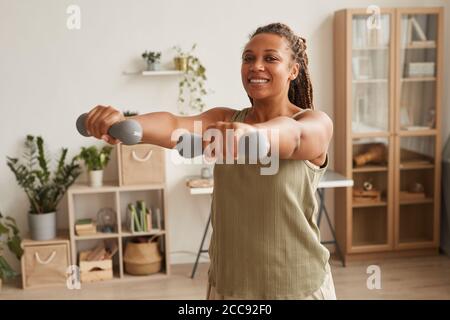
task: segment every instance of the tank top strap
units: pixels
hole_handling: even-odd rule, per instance
[[[311,109],[302,109],[302,110],[298,112],[292,116],[293,119],[297,119],[295,118],[297,117],[304,112],[309,110]]]
[[[244,122],[245,119],[247,114],[250,109],[250,107],[240,110],[236,111],[233,115],[231,119],[231,122]]]

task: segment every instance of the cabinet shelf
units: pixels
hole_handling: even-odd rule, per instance
[[[400,170],[413,170],[428,169],[432,169],[435,167],[434,164],[431,163],[415,164],[401,163],[400,166]]]
[[[415,199],[401,200],[400,198],[400,205],[407,205],[420,204],[433,203],[434,201],[434,199],[432,198],[425,198],[423,199]]]
[[[355,173],[376,172],[383,172],[388,171],[388,167],[386,166],[370,165],[366,165],[366,166],[354,168],[351,170]]]
[[[378,83],[387,83],[388,81],[388,79],[381,78],[383,79],[358,79],[352,80],[352,83],[355,84],[361,84]]]
[[[144,71],[130,72],[124,71],[123,74],[126,75],[131,75],[150,76],[176,76],[181,75],[185,72],[177,70],[161,70],[159,71]]]
[[[146,236],[159,235],[163,235],[167,233],[163,230],[157,230],[145,232],[130,232],[130,231],[126,229],[122,229],[122,233],[121,236],[124,237],[133,237]]]
[[[117,238],[119,237],[119,233],[107,233],[97,232],[97,233],[90,235],[81,236],[77,235],[74,237],[76,241],[77,240],[84,240],[103,239]]]
[[[437,135],[438,131],[437,133],[436,129],[426,129],[424,130],[400,130],[398,134],[400,136],[430,136]]]
[[[390,48],[387,46],[369,46],[365,47],[355,47],[351,49],[356,50],[363,50],[361,51],[368,50],[387,50]]]
[[[354,201],[353,204],[353,208],[358,208],[375,207],[380,207],[387,206],[387,202],[386,201],[372,202],[358,202]]]
[[[401,81],[404,82],[425,82],[436,81],[436,77],[410,77],[408,78],[401,78]]]

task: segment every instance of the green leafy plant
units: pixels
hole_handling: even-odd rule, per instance
[[[14,174],[18,183],[24,190],[29,200],[30,204],[29,213],[40,214],[52,212],[56,211],[57,206],[67,190],[81,173],[81,168],[77,161],[77,157],[74,157],[70,162],[66,164],[67,148],[62,148],[61,154],[56,169],[52,174],[49,169],[50,162],[47,158],[44,151],[44,141],[39,135],[36,139],[33,135],[27,135],[25,143],[25,152],[23,155],[23,162],[16,158],[7,157],[7,164]]]
[[[183,51],[180,46],[174,46],[173,48],[177,53],[177,57],[186,58],[187,60],[187,67],[179,83],[179,92],[178,101],[181,107],[179,112],[183,115],[188,113],[181,108],[187,100],[188,102],[188,106],[193,110],[197,112],[202,112],[206,106],[202,98],[207,94],[205,87],[205,81],[207,80],[205,68],[197,56],[196,57],[193,53],[197,45],[194,43],[190,51],[186,52]]]
[[[99,151],[96,146],[92,146],[87,148],[83,147],[81,152],[78,157],[83,160],[90,171],[95,170],[103,170],[109,162],[110,158],[110,154],[112,150],[112,146],[103,146]]]
[[[21,239],[19,234],[19,230],[14,219],[11,217],[4,217],[0,211],[0,279],[6,280],[15,277],[17,274],[10,266],[3,256],[4,248],[6,245],[10,251],[15,255],[17,259],[20,259],[23,253],[21,246]]]
[[[133,116],[138,115],[138,112],[136,111],[125,110],[123,113],[123,114],[125,117],[129,117]]]
[[[161,52],[145,51],[141,56],[147,61],[151,63],[159,62],[159,61],[161,57]]]

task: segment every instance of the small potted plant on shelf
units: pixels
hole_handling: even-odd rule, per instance
[[[185,52],[178,46],[174,46],[173,49],[178,53],[174,59],[175,69],[185,72],[179,83],[179,92],[178,101],[180,104],[180,113],[185,114],[190,113],[183,110],[182,106],[188,99],[188,106],[195,112],[202,112],[205,107],[205,104],[203,98],[207,93],[205,88],[206,74],[206,70],[198,57],[193,54],[196,47],[195,42],[189,52]],[[185,92],[187,88],[190,92]],[[187,98],[186,95],[190,95]]]
[[[146,52],[142,53],[142,58],[146,60],[147,64],[147,71],[155,71],[160,69],[160,64],[161,52],[145,51]]]
[[[103,184],[103,170],[107,165],[110,159],[110,155],[112,148],[111,146],[104,146],[99,151],[96,146],[92,146],[87,148],[83,147],[81,152],[78,157],[83,160],[89,171],[90,185],[92,187],[101,187]]]
[[[126,117],[130,117],[138,115],[139,113],[136,111],[125,110],[124,112],[123,110],[123,115]]]
[[[63,197],[67,190],[75,181],[81,173],[81,169],[77,161],[77,157],[74,157],[69,163],[65,163],[68,149],[63,147],[56,169],[52,175],[49,169],[49,163],[44,151],[44,142],[42,137],[35,137],[31,135],[27,135],[25,144],[26,150],[22,164],[17,158],[7,157],[7,164],[15,175],[19,184],[24,190],[29,200],[30,204],[28,219],[31,236],[32,240],[47,240],[55,238],[56,234],[56,213],[57,205]]]
[[[8,247],[9,251],[15,255],[17,259],[21,258],[23,251],[21,247],[21,239],[19,234],[19,230],[14,219],[11,217],[4,217],[0,211],[0,290],[1,292],[2,281],[6,281],[15,277],[17,274],[11,267],[6,260],[3,255],[5,251],[5,247]]]

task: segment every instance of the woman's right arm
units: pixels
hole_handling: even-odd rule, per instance
[[[210,124],[220,121],[229,121],[230,117],[236,110],[229,108],[217,107],[196,115],[190,116],[181,116],[175,115],[169,112],[155,112],[129,117],[127,119],[133,119],[139,122],[143,129],[143,133],[142,142],[152,144],[171,149],[174,148],[177,142],[171,140],[172,134],[176,129],[184,129],[192,133],[194,132],[194,122],[198,121],[201,126],[202,134]],[[113,107],[97,106],[90,111],[86,120],[86,128],[95,138],[101,139],[105,136],[110,144],[116,144],[120,141],[109,136],[107,132],[114,123],[125,120],[125,118],[121,112]]]

